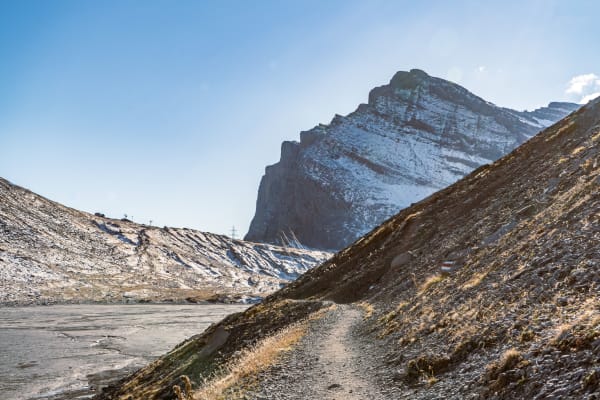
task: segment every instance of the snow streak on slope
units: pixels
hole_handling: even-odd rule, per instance
[[[547,107],[530,112],[520,112],[495,106],[453,83],[429,76],[423,71],[413,70],[409,72],[398,72],[389,84],[370,91],[368,104],[361,104],[356,111],[344,117],[336,116],[329,125],[321,125],[300,134],[300,142],[283,142],[280,162],[267,168],[259,189],[256,212],[246,239],[277,243],[283,233],[293,232],[301,242],[313,247],[338,249],[350,243],[401,209],[458,180],[480,165],[491,163],[537,133],[542,128],[574,111],[578,105],[567,103],[552,103]]]
[[[225,236],[185,229],[151,227],[124,220],[117,220],[89,214],[68,208],[0,179],[0,303],[34,303],[53,302],[147,300],[156,301],[181,300],[187,297],[201,299],[215,295],[244,296],[264,296],[329,257],[328,253],[233,240]]]

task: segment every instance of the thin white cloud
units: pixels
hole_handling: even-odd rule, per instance
[[[600,92],[596,92],[591,94],[590,94],[583,97],[580,101],[581,104],[586,104],[592,100],[597,99],[595,98],[600,97]]]
[[[569,82],[565,93],[574,97],[576,96],[580,98],[579,103],[584,104],[597,97],[600,95],[600,77],[593,73],[574,76]]]

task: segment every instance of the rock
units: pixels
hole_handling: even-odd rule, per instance
[[[560,306],[564,306],[568,305],[569,301],[568,298],[564,297],[559,297],[557,300],[557,304]]]
[[[577,104],[555,103],[532,112],[520,112],[495,106],[454,83],[430,76],[419,70],[397,72],[388,84],[371,90],[367,104],[362,104],[348,116],[335,116],[329,125],[319,125],[308,131],[300,133],[300,142],[283,142],[279,163],[267,167],[259,187],[255,215],[245,239],[249,240],[276,243],[298,241],[306,246],[323,249],[341,249],[401,209],[454,182],[481,165],[490,163],[525,141],[542,129],[578,108]],[[522,209],[523,215],[530,215],[535,208]]]
[[[408,263],[412,258],[412,256],[408,253],[404,253],[400,254],[395,257],[394,258],[391,263],[391,267],[394,268],[400,267]]]

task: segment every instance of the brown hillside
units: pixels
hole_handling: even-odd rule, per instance
[[[324,264],[246,312],[230,318],[183,346],[188,348],[212,341],[218,328],[230,333],[220,346],[204,351],[173,352],[109,391],[104,398],[171,398],[170,388],[180,373],[191,373],[193,379],[199,379],[197,372],[208,373],[239,349],[318,308],[319,300],[342,302],[364,301],[375,311],[363,322],[362,333],[386,353],[381,369],[394,376],[394,383],[405,398],[466,398],[470,397],[519,398],[591,398],[600,391],[600,99],[552,126],[494,164],[481,167],[457,183],[402,211]],[[445,260],[449,271],[439,268]]]

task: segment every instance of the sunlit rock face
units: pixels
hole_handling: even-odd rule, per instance
[[[320,249],[341,249],[401,209],[458,180],[480,165],[492,162],[533,136],[542,129],[554,123],[578,108],[576,104],[555,102],[531,112],[521,112],[497,106],[480,98],[459,85],[431,76],[420,70],[397,72],[388,84],[370,91],[368,102],[347,116],[336,115],[329,125],[319,125],[300,134],[300,142],[283,142],[279,163],[267,167],[259,188],[255,215],[245,239],[249,240],[276,243],[290,241]]]

